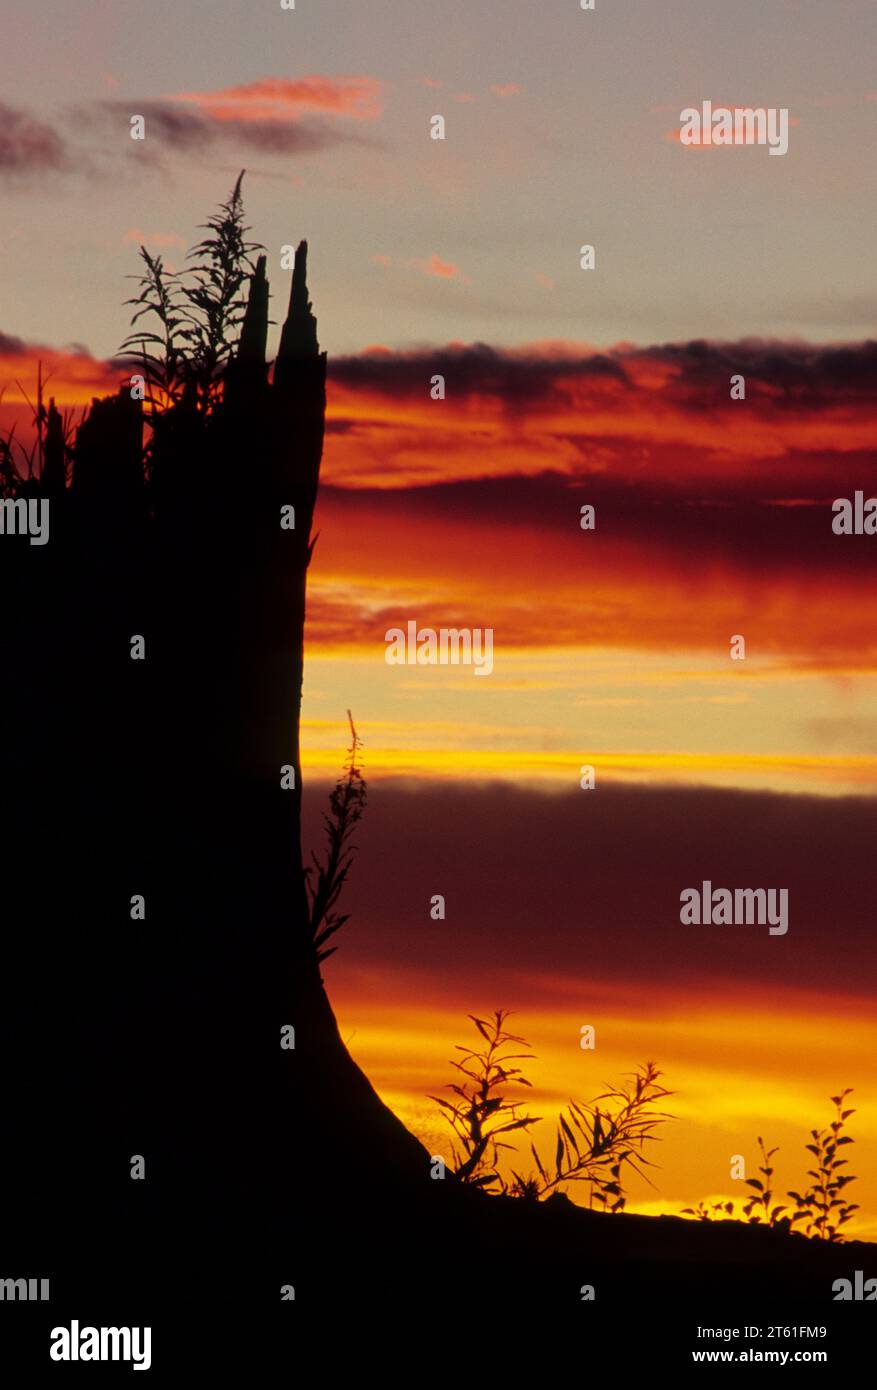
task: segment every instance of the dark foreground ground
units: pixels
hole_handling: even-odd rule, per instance
[[[513,1365],[517,1349],[549,1364],[561,1354],[581,1364],[713,1374],[710,1366],[694,1366],[693,1351],[788,1354],[785,1370],[795,1358],[828,1353],[817,1365],[830,1384],[868,1360],[877,1327],[877,1301],[836,1302],[832,1285],[836,1279],[877,1278],[877,1246],[853,1241],[834,1247],[736,1223],[696,1223],[670,1217],[610,1216],[582,1211],[561,1197],[536,1206],[446,1188],[426,1201],[379,1192],[354,1207],[323,1190],[316,1174],[313,1189],[296,1204],[291,1229],[262,1236],[229,1213],[227,1228],[199,1213],[182,1233],[164,1229],[160,1214],[119,1213],[119,1229],[90,1243],[86,1221],[67,1211],[43,1233],[55,1252],[33,1273],[51,1273],[51,1304],[0,1303],[0,1365],[23,1375],[6,1384],[35,1385],[73,1378],[120,1380],[131,1368],[111,1365],[54,1365],[48,1358],[50,1328],[78,1318],[81,1325],[152,1325],[152,1379],[159,1383],[210,1384],[220,1369],[247,1367],[243,1385],[297,1384],[306,1352],[317,1351],[328,1367],[364,1375],[381,1370],[388,1348],[400,1356],[389,1383],[406,1383],[446,1371],[452,1383],[475,1384],[488,1366]],[[36,1260],[32,1226],[27,1241],[29,1271]],[[4,1263],[19,1264],[13,1245],[5,1242]],[[64,1246],[78,1253],[66,1263],[56,1252]],[[468,1364],[463,1350],[471,1338],[477,1350]],[[290,1284],[295,1298],[281,1296]]]

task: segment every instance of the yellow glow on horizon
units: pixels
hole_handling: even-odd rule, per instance
[[[582,766],[594,765],[597,780],[737,788],[829,795],[873,794],[877,788],[877,754],[870,739],[868,716],[877,692],[875,674],[846,667],[823,670],[791,666],[783,659],[752,656],[741,670],[722,652],[684,649],[660,652],[613,647],[511,648],[500,653],[489,676],[479,678],[470,667],[388,666],[382,641],[354,647],[317,645],[306,661],[302,731],[302,767],[308,776],[334,778],[343,762],[347,733],[344,711],[350,706],[362,739],[365,776],[507,781],[547,788],[579,788]],[[829,729],[828,738],[817,737],[820,721]]]
[[[587,760],[581,751],[555,752],[473,748],[377,746],[369,740],[367,774],[369,778],[415,777],[427,780],[506,780],[520,783],[521,777],[571,789],[579,785],[579,768],[589,761],[598,767],[601,779],[665,784],[669,782],[802,790],[837,795],[871,791],[877,786],[877,757],[849,756],[669,753],[627,753],[589,749]],[[301,764],[303,773],[318,778],[336,779],[343,761],[344,746],[329,747],[309,743],[304,720]]]

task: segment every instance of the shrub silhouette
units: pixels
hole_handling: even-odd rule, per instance
[[[622,1211],[626,1201],[621,1177],[626,1164],[648,1180],[643,1167],[653,1166],[642,1151],[656,1126],[671,1116],[651,1108],[671,1093],[659,1083],[660,1072],[651,1061],[633,1073],[629,1084],[610,1088],[589,1104],[570,1102],[558,1120],[553,1165],[543,1161],[533,1141],[530,1146],[537,1172],[524,1175],[512,1169],[513,1182],[509,1185],[498,1171],[499,1150],[514,1147],[497,1136],[531,1127],[541,1117],[519,1113],[521,1102],[510,1100],[507,1091],[510,1086],[532,1085],[514,1063],[534,1057],[528,1040],[507,1031],[504,1026],[509,1011],[497,1010],[490,1023],[469,1015],[486,1043],[481,1049],[458,1046],[465,1059],[451,1063],[467,1079],[447,1086],[457,1098],[451,1101],[431,1095],[462,1146],[462,1154],[452,1147],[457,1179],[528,1200],[538,1200],[572,1182],[590,1183],[590,1206],[596,1201],[605,1211]],[[518,1052],[507,1051],[514,1046],[526,1049]]]
[[[734,1203],[730,1201],[714,1203],[708,1207],[703,1201],[699,1201],[696,1208],[684,1208],[682,1213],[694,1216],[701,1221],[710,1221],[726,1219],[733,1219],[734,1213]]]
[[[484,1040],[481,1050],[457,1045],[457,1050],[464,1054],[462,1061],[452,1060],[451,1064],[465,1080],[452,1083],[446,1087],[457,1097],[455,1101],[429,1096],[442,1108],[443,1115],[462,1147],[461,1152],[452,1144],[453,1161],[458,1179],[486,1189],[495,1186],[506,1192],[506,1184],[496,1169],[500,1150],[511,1148],[499,1135],[528,1128],[541,1117],[518,1114],[521,1102],[509,1100],[505,1090],[512,1086],[531,1086],[519,1067],[510,1064],[533,1056],[529,1043],[523,1038],[508,1031],[504,1026],[509,1010],[496,1010],[490,1022],[468,1015]],[[508,1051],[513,1047],[524,1047],[524,1052]]]
[[[855,1109],[841,1109],[852,1088],[848,1088],[831,1098],[837,1114],[827,1129],[809,1131],[813,1142],[804,1147],[815,1156],[816,1166],[806,1174],[814,1180],[803,1194],[790,1189],[786,1194],[794,1200],[796,1210],[788,1216],[788,1206],[772,1206],[772,1179],[775,1171],[770,1161],[778,1149],[766,1149],[760,1135],[757,1140],[763,1158],[759,1170],[764,1179],[746,1179],[746,1185],[754,1188],[754,1193],[743,1206],[742,1211],[750,1224],[766,1225],[788,1232],[796,1222],[805,1222],[805,1228],[801,1233],[813,1239],[837,1242],[843,1239],[840,1229],[858,1209],[858,1204],[846,1202],[841,1194],[847,1185],[856,1180],[854,1175],[839,1173],[848,1161],[837,1156],[838,1148],[856,1142],[841,1132]],[[708,1207],[701,1201],[696,1208],[685,1208],[682,1212],[702,1221],[726,1218],[736,1219],[734,1203],[729,1201]]]
[[[67,485],[76,430],[84,414],[81,410],[77,418],[72,408],[59,412],[52,397],[45,406],[44,391],[53,374],[44,377],[42,359],[37,365],[36,401],[32,400],[21,383],[15,382],[32,412],[33,438],[29,443],[16,439],[16,428],[14,424],[0,438],[0,495],[4,498],[16,496],[36,480],[40,483],[42,493],[47,496],[57,496],[63,493]],[[0,388],[0,403],[6,389]]]

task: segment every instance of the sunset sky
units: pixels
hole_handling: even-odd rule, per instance
[[[727,1170],[735,1152],[757,1167],[756,1135],[779,1145],[780,1190],[801,1185],[806,1132],[831,1120],[828,1095],[853,1086],[857,1230],[877,1240],[877,1097],[872,894],[877,782],[877,537],[833,535],[831,500],[877,492],[875,179],[865,175],[877,125],[877,9],[870,0],[601,0],[592,14],[572,0],[405,0],[304,0],[285,13],[274,0],[194,0],[184,24],[171,0],[53,0],[28,11],[0,0],[4,52],[40,54],[40,63],[8,63],[0,109],[0,427],[25,434],[39,359],[59,403],[78,410],[124,375],[111,358],[125,334],[140,242],[175,267],[243,166],[248,220],[267,253],[277,321],[289,290],[280,248],[308,237],[310,290],[329,361],[329,418],[309,596],[303,740],[310,841],[318,841],[322,791],[342,763],[349,707],[362,737],[370,798],[347,908],[354,914],[325,976],[345,1040],[383,1095],[438,1153],[447,1148],[429,1093],[446,1080],[455,1042],[468,1042],[466,1016],[508,1006],[536,1050],[534,1110],[549,1117],[652,1057],[675,1092],[654,1191],[635,1183],[635,1209],[668,1212],[710,1196],[741,1197]],[[705,100],[790,109],[790,153],[773,159],[764,148],[686,150],[677,141],[680,110]],[[709,878],[717,885],[789,887],[791,930],[779,939],[756,927],[681,928],[678,893]],[[494,669],[387,666],[384,633],[405,623],[494,629]],[[581,1024],[597,1027],[597,1051],[578,1048]],[[432,894],[447,895],[447,921],[429,919]],[[597,270],[579,269],[581,244],[596,245]],[[145,115],[147,140],[129,139],[131,115]],[[447,139],[428,138],[433,114],[445,115]],[[746,377],[746,401],[730,400],[732,375]],[[596,767],[597,789],[580,790],[582,765]],[[746,661],[729,659],[733,635],[746,637]],[[579,528],[582,505],[596,507],[596,530]],[[429,398],[434,374],[445,377],[446,400]]]

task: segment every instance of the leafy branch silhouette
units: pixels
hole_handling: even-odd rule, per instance
[[[788,1230],[790,1226],[790,1218],[785,1218],[786,1206],[772,1206],[772,1180],[775,1170],[771,1163],[771,1158],[779,1151],[777,1147],[767,1150],[760,1135],[757,1140],[762,1157],[762,1164],[758,1167],[763,1179],[745,1179],[746,1185],[754,1189],[754,1193],[743,1207],[743,1211],[752,1224],[763,1224]]]
[[[322,961],[338,948],[320,949],[349,919],[350,914],[337,912],[336,907],[352,866],[355,848],[350,841],[356,826],[362,817],[366,801],[366,784],[356,760],[362,746],[349,710],[347,710],[351,739],[345,760],[344,771],[331,794],[329,812],[323,816],[327,840],[325,856],[321,861],[312,853],[312,865],[304,870],[305,885],[309,906],[310,930],[318,961]]]
[[[826,1130],[810,1130],[813,1143],[805,1146],[806,1150],[814,1155],[816,1166],[806,1174],[814,1180],[802,1195],[792,1190],[788,1194],[795,1202],[797,1210],[791,1218],[791,1222],[802,1221],[806,1223],[805,1235],[815,1238],[834,1242],[842,1239],[839,1228],[850,1220],[859,1205],[847,1203],[841,1194],[847,1185],[856,1180],[853,1175],[840,1173],[840,1168],[848,1166],[848,1160],[838,1157],[837,1150],[841,1147],[856,1142],[842,1132],[847,1120],[856,1110],[842,1108],[845,1098],[853,1091],[850,1087],[830,1099],[835,1107],[835,1118]]]
[[[673,1116],[651,1108],[673,1093],[660,1083],[661,1072],[651,1061],[630,1074],[629,1083],[610,1087],[591,1103],[579,1104],[571,1101],[559,1118],[552,1174],[532,1143],[531,1148],[540,1178],[521,1178],[517,1173],[514,1194],[540,1198],[568,1182],[588,1182],[591,1188],[590,1206],[596,1201],[609,1212],[621,1212],[626,1204],[622,1175],[626,1165],[652,1185],[644,1168],[656,1166],[643,1152],[646,1142],[659,1138],[653,1132],[657,1126]]]

